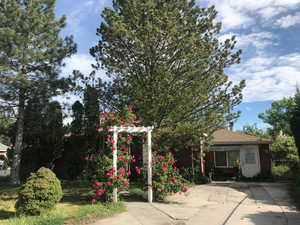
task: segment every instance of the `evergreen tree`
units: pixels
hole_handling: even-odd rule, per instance
[[[291,116],[290,112],[294,104],[294,99],[295,98],[292,97],[288,98],[284,98],[280,100],[272,102],[271,108],[267,109],[264,113],[259,113],[258,117],[263,120],[264,123],[269,123],[272,127],[273,128],[269,129],[269,133],[274,137],[275,137],[281,133],[279,132],[281,132],[286,135],[292,135],[292,133],[290,125]]]
[[[72,135],[79,135],[83,133],[84,119],[84,108],[82,104],[78,101],[77,101],[72,105],[73,119],[73,120],[71,124],[71,131]]]
[[[174,0],[170,1],[160,0],[113,0],[113,9],[105,8],[102,15],[104,21],[96,32],[100,38],[98,44],[90,50],[91,55],[95,57],[97,62],[94,68],[105,67],[113,82],[104,83],[100,93],[104,93],[101,101],[107,108],[119,108],[126,103],[135,106],[135,110],[143,125],[153,125],[157,128],[164,127],[175,129],[184,134],[188,131],[198,135],[202,132],[222,126],[237,118],[238,114],[230,110],[241,102],[242,96],[241,91],[245,85],[243,80],[239,85],[233,85],[223,70],[232,64],[239,63],[241,51],[233,51],[236,42],[234,37],[222,43],[217,38],[221,28],[221,23],[214,23],[217,13],[214,7],[206,8],[199,7],[194,0]]]
[[[98,128],[100,111],[99,109],[98,90],[94,87],[87,85],[86,89],[85,89],[83,102],[84,104],[84,113],[85,121],[84,119],[85,134],[87,141],[88,148],[88,152],[94,152],[97,150],[98,142],[97,130]]]
[[[40,98],[34,97],[29,100],[25,108],[24,123],[24,130],[23,147],[21,165],[21,177],[26,178],[30,173],[35,171],[42,166],[53,169],[55,165],[56,160],[61,157],[63,150],[63,143],[64,133],[62,113],[62,108],[58,102],[49,102]]]
[[[292,134],[295,140],[295,144],[296,144],[298,151],[298,155],[300,159],[300,91],[297,87],[296,95],[295,93],[294,100],[294,106],[291,111],[290,127],[291,127]]]
[[[41,95],[50,97],[58,94],[66,88],[68,79],[59,79],[58,77],[64,59],[71,56],[76,50],[76,46],[73,42],[73,37],[66,37],[63,39],[59,36],[60,30],[66,26],[66,16],[56,19],[54,14],[55,4],[56,0],[4,0],[0,2],[0,98],[6,103],[0,105],[7,110],[12,110],[17,108],[17,116],[16,133],[14,145],[13,160],[11,170],[11,183],[16,184],[20,183],[19,175],[20,165],[20,158],[23,145],[24,119],[24,113],[25,107],[31,96]]]

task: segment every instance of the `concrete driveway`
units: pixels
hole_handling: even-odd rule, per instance
[[[274,183],[253,183],[231,182],[216,182],[206,185],[195,186],[186,194],[170,196],[165,203],[155,203],[151,204],[144,202],[131,201],[126,202],[127,211],[114,217],[101,220],[93,225],[123,225],[127,224],[134,225],[231,225],[300,225],[300,212],[296,210],[290,197],[288,191],[288,184]]]

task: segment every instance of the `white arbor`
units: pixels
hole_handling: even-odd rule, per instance
[[[152,165],[151,167],[152,159],[151,139],[151,135],[153,128],[154,127],[124,127],[114,126],[109,129],[109,131],[113,132],[113,138],[114,142],[113,148],[116,149],[113,153],[113,169],[115,177],[117,174],[117,149],[118,133],[126,132],[127,133],[147,133],[147,140],[146,144],[147,148],[147,163],[148,189],[148,202],[151,203],[153,198],[152,185]],[[117,203],[117,188],[113,188],[113,201]]]

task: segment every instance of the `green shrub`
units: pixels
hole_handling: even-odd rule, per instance
[[[292,172],[290,168],[290,167],[284,165],[281,165],[277,166],[273,166],[272,168],[272,172],[275,179],[282,179],[280,180],[285,179],[283,180],[287,179],[291,179],[293,176]]]
[[[191,183],[200,184],[205,184],[210,182],[209,178],[203,175],[200,170],[199,168],[181,168],[179,171],[180,174],[183,178]]]
[[[49,169],[41,167],[36,173],[32,173],[30,177],[29,177],[24,185],[20,188],[18,199],[15,206],[18,214],[34,215],[38,215],[45,211],[53,208],[61,199],[63,195],[61,184],[54,173]]]

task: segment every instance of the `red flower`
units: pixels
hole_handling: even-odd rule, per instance
[[[167,162],[163,162],[163,166],[168,167],[168,163]]]
[[[122,167],[119,171],[119,175],[120,173],[121,175],[125,173],[125,169],[123,168]]]
[[[105,189],[98,189],[96,193],[97,193],[98,196],[100,196],[104,194],[105,193]]]
[[[132,137],[129,136],[127,139],[128,141],[132,141]]]
[[[91,202],[92,203],[96,203],[98,201],[96,199],[92,199]]]
[[[175,165],[173,168],[173,171],[176,171],[177,169]]]
[[[96,182],[95,185],[96,186],[101,186],[101,183],[100,182]]]
[[[111,126],[108,126],[106,127],[108,131],[109,130],[111,129]]]
[[[187,192],[188,190],[188,188],[184,187],[183,192]]]
[[[114,145],[115,143],[115,141],[113,140],[111,140],[111,144]]]
[[[158,187],[157,192],[161,192],[163,191],[159,188]]]

